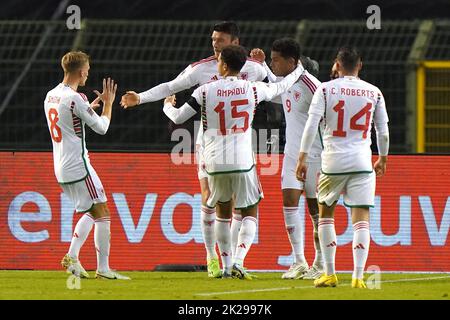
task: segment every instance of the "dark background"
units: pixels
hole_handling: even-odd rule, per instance
[[[399,20],[409,19],[448,18],[450,13],[450,0],[393,0],[389,1],[363,0],[342,0],[338,1],[324,0],[253,0],[229,1],[159,0],[113,1],[91,0],[89,1],[71,1],[71,4],[77,4],[83,8],[83,17],[97,19],[135,19],[210,20],[241,20],[245,19],[260,20],[285,20],[314,19],[364,19],[366,8],[370,5],[374,4],[382,7],[382,19]],[[49,19],[59,1],[50,0],[32,1],[2,0],[0,6],[0,19]]]
[[[169,1],[106,1],[92,0],[69,2],[80,6],[82,19],[89,21],[79,48],[91,54],[91,69],[87,86],[79,89],[91,99],[95,97],[91,90],[98,89],[103,77],[112,75],[119,83],[112,123],[107,135],[101,137],[87,129],[87,145],[90,150],[134,150],[154,152],[169,152],[175,143],[170,140],[170,135],[175,126],[162,112],[161,102],[147,104],[128,111],[120,109],[118,102],[125,90],[143,91],[163,82],[172,80],[190,63],[211,55],[210,30],[212,23],[223,20],[237,20],[241,29],[241,43],[249,48],[261,47],[269,54],[272,41],[283,36],[294,36],[299,20],[330,20],[330,24],[313,32],[304,43],[305,53],[320,62],[320,81],[327,81],[336,47],[349,42],[358,45],[364,36],[366,43],[360,47],[365,65],[361,74],[362,78],[380,87],[385,96],[390,119],[391,151],[397,153],[409,153],[414,147],[407,142],[406,73],[409,67],[405,63],[421,22],[425,19],[448,19],[450,15],[450,0],[424,1],[407,1],[403,0],[381,1],[280,0],[276,1],[192,1],[185,0]],[[70,51],[77,36],[77,31],[67,29],[64,22],[68,15],[64,13],[54,24],[52,34],[19,87],[5,111],[0,117],[0,149],[51,150],[51,143],[45,117],[42,111],[44,95],[63,79],[58,60],[65,52]],[[60,2],[51,0],[35,1],[2,0],[0,6],[0,59],[0,96],[2,100],[26,64]],[[281,151],[283,150],[284,134],[283,112],[265,104],[256,112],[254,128],[281,129]],[[382,30],[369,31],[374,43],[367,44],[366,8],[373,3],[381,7]],[[439,56],[431,55],[427,59],[450,60],[449,38],[435,37],[436,47],[440,47]],[[365,26],[349,28],[335,26],[339,21],[351,20]],[[187,90],[177,95],[179,105],[187,98],[192,90]],[[193,119],[183,126],[193,131]],[[398,45],[390,48],[391,38]],[[162,30],[154,26],[163,23]],[[140,27],[142,21],[151,23]],[[403,22],[411,23],[404,28]],[[378,40],[383,42],[381,50]],[[442,30],[450,30],[445,25]],[[17,21],[25,23],[18,26]]]

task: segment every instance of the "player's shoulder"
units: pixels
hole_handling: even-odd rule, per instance
[[[367,89],[375,91],[378,93],[381,93],[381,90],[375,85],[364,80],[360,79],[359,80],[360,82],[362,86],[363,86]]]
[[[60,94],[61,87],[59,83],[58,85],[47,92],[46,96],[51,96],[55,95]]]
[[[90,104],[86,95],[80,92],[75,91],[71,89],[69,90],[65,90],[65,94],[63,96],[65,103],[66,104],[72,108],[76,106],[80,106],[88,104]]]
[[[246,63],[244,65],[241,71],[244,72],[251,70],[258,70],[258,72],[263,72],[265,73],[266,71],[262,63],[257,60],[253,59],[254,58],[247,57]]]
[[[196,68],[201,66],[205,66],[212,63],[216,63],[217,61],[216,57],[214,56],[210,56],[210,57],[202,59],[198,61],[191,63],[190,66],[192,68]]]
[[[299,78],[296,83],[305,89],[309,90],[313,94],[321,84],[321,83],[316,77],[312,75],[306,70],[305,70]]]
[[[57,86],[47,92],[44,100],[44,104],[51,103],[55,103],[59,104],[61,101],[61,89],[60,85],[57,85]]]
[[[84,102],[88,102],[88,100],[87,96],[83,93],[72,90],[69,92],[68,92],[66,96],[70,99],[71,99],[78,103]]]
[[[336,79],[332,79],[328,81],[326,81],[321,83],[320,87],[325,88],[334,87],[339,86],[342,81],[343,78],[334,78]]]
[[[263,63],[253,58],[249,57],[247,57],[246,64],[253,66],[259,67],[263,67]]]
[[[88,98],[87,97],[84,93],[78,92],[77,92],[78,94],[84,102],[88,102]]]

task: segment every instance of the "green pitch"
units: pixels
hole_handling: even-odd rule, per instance
[[[351,274],[338,274],[340,284],[335,288],[314,288],[311,280],[280,280],[281,273],[257,273],[259,278],[251,281],[235,279],[208,279],[206,272],[122,272],[131,277],[132,281],[81,279],[79,289],[68,289],[68,287],[76,287],[78,283],[69,280],[69,275],[62,271],[5,271],[0,271],[0,299],[148,299],[195,300],[238,299],[242,300],[263,299],[271,300],[282,299],[393,299],[449,299],[450,289],[450,274],[382,274],[379,285],[380,289],[354,289],[350,288]],[[90,272],[90,276],[94,276],[94,272]]]

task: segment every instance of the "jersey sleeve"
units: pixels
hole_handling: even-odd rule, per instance
[[[262,64],[258,63],[257,66],[258,70],[259,68],[259,73],[258,71],[259,76],[258,81],[263,81],[265,82],[266,78],[269,82],[270,80],[269,75],[267,70],[264,65],[268,66],[267,65],[265,62]]]
[[[266,62],[263,62],[263,66],[266,72],[268,80],[272,83],[277,82],[282,80],[282,77],[277,77],[272,71],[269,67]]]
[[[322,84],[318,86],[318,87],[314,93],[311,102],[308,113],[310,115],[315,114],[320,116],[323,117],[325,112],[326,105],[325,101],[326,90],[325,86]]]
[[[318,129],[321,120],[324,115],[326,106],[326,98],[325,96],[326,92],[326,88],[322,83],[317,89],[314,94],[309,108],[308,115],[308,119],[305,125],[301,141],[300,152],[308,153],[313,145]]]
[[[384,97],[380,91],[378,94],[378,100],[375,108],[374,115],[374,122],[377,123],[387,123],[390,121],[389,120],[386,108]]]
[[[99,116],[91,107],[86,97],[77,94],[73,96],[72,100],[73,108],[73,113],[77,116],[83,121],[92,129],[97,133],[102,135],[106,134],[110,124],[110,120],[105,116]]]
[[[304,70],[303,66],[298,66],[296,69],[282,80],[278,82],[274,83],[268,83],[256,82],[254,83],[256,88],[259,102],[262,101],[271,101],[272,99],[288,90],[297,80],[303,72]]]
[[[374,121],[377,141],[378,151],[381,156],[387,156],[389,151],[389,134],[388,121],[389,121],[387,112],[384,97],[380,91],[378,94],[378,101],[375,108],[374,115]]]
[[[140,100],[140,104],[157,101],[165,98],[176,93],[190,88],[196,85],[198,82],[196,78],[197,68],[190,65],[182,71],[175,79],[169,82],[163,83],[152,88],[144,92],[139,93]]]
[[[179,108],[172,107],[172,104],[168,103],[165,104],[163,110],[167,117],[172,120],[175,124],[179,124],[183,123],[194,115],[201,110],[201,98],[200,98],[203,94],[202,87],[198,87],[193,93],[189,100]]]

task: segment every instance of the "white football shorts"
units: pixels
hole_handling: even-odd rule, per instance
[[[317,198],[317,185],[320,173],[321,164],[320,161],[314,162],[307,162],[307,169],[306,182],[304,183],[300,181],[296,178],[296,173],[297,159],[284,154],[283,163],[281,177],[281,181],[282,189],[292,189],[303,190],[307,198]]]
[[[349,174],[341,175],[328,175],[321,173],[320,175],[318,189],[318,201],[322,204],[324,203],[328,206],[330,206],[339,199],[341,192],[344,196],[344,204],[348,207],[373,207],[374,205],[376,180],[374,171],[371,173]]]
[[[206,171],[205,166],[204,160],[202,152],[203,150],[202,146],[197,144],[196,147],[196,156],[198,175],[198,179],[201,180],[205,178],[208,178],[209,176]]]
[[[83,213],[87,212],[92,209],[93,205],[99,203],[107,203],[107,198],[103,186],[97,174],[91,165],[89,167],[89,174],[84,180],[70,184],[61,184],[61,187],[66,195],[70,198],[74,205],[77,213]]]
[[[210,175],[208,179],[211,194],[207,201],[207,206],[212,208],[216,206],[217,202],[227,202],[231,200],[234,194],[234,207],[237,209],[244,209],[256,205],[264,197],[261,185],[254,166],[250,171],[246,172],[231,173],[225,174]]]

